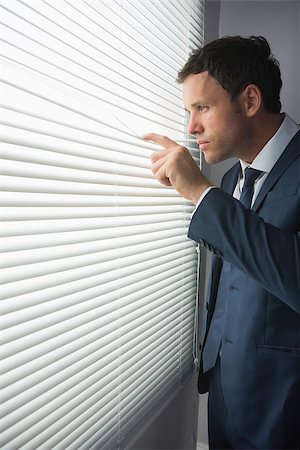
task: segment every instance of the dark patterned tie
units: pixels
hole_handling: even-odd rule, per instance
[[[245,171],[245,179],[241,194],[240,201],[245,207],[245,208],[249,209],[251,205],[253,195],[254,191],[254,185],[255,181],[259,176],[262,172],[256,169],[254,169],[250,167],[247,167]]]
[[[223,261],[222,269],[220,275],[217,295],[214,312],[207,336],[203,346],[202,359],[203,371],[205,372],[214,367],[220,350],[223,333],[224,323],[224,319],[229,290],[229,279],[231,267],[230,263]],[[250,208],[254,191],[254,182],[262,172],[258,170],[249,167],[245,171],[245,179],[240,199],[240,202],[248,209]]]

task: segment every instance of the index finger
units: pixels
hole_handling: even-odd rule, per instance
[[[142,136],[144,140],[151,141],[165,148],[169,148],[175,145],[179,145],[176,142],[165,136],[155,133],[149,133]]]

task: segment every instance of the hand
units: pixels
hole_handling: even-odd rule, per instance
[[[173,186],[181,196],[191,201],[196,204],[206,188],[212,185],[204,176],[188,150],[184,147],[173,141],[167,137],[153,133],[142,136],[146,140],[152,141],[164,147],[164,150],[155,152],[151,155],[152,171],[156,178],[163,184],[167,186]]]

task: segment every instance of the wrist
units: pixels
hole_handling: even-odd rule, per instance
[[[200,186],[196,189],[191,197],[191,200],[194,205],[197,205],[199,201],[208,189],[215,186],[212,183],[208,182]]]

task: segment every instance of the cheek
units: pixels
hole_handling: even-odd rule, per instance
[[[208,134],[210,134],[213,136],[218,136],[226,134],[227,130],[231,127],[232,120],[228,120],[228,114],[227,116],[225,109],[224,112],[222,110],[217,113],[216,112],[211,110],[206,113],[203,117],[203,121],[205,124],[205,128]]]
[[[225,108],[217,111],[210,111],[205,114],[205,122],[203,119],[204,128],[205,132],[205,136],[220,151],[230,148],[240,142],[243,135],[243,130],[244,124],[239,114],[233,114],[232,109]]]
[[[229,116],[228,114],[227,118],[224,114],[224,118],[223,120],[220,124],[220,126],[217,132],[218,136],[219,136],[220,140],[222,140],[224,144],[227,143],[227,145],[234,145],[240,142],[242,137],[243,133],[240,121],[235,117]]]

